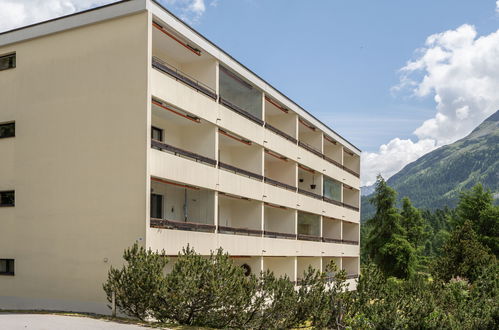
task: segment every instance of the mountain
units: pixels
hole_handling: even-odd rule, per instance
[[[433,210],[447,206],[455,207],[460,191],[468,189],[480,182],[497,196],[499,192],[499,109],[464,138],[453,143],[439,148],[421,157],[408,165],[387,180],[388,185],[394,188],[398,193],[399,199],[407,195],[416,207]],[[368,202],[369,196],[362,196],[362,219],[367,220],[374,212],[373,208]]]
[[[375,189],[375,184],[368,186],[361,186],[360,188],[361,192],[361,196],[365,196],[369,195],[373,193]]]

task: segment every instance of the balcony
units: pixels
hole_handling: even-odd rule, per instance
[[[324,159],[331,163],[339,168],[343,169],[342,160],[343,149],[340,143],[339,143],[330,137],[326,135],[324,135],[324,143],[323,147],[324,155]]]
[[[298,165],[298,193],[317,199],[322,200],[322,174],[315,171],[304,166]]]
[[[360,211],[359,207],[360,191],[346,185],[343,185],[343,205],[344,207],[352,210],[358,212]]]
[[[282,137],[295,144],[297,143],[297,136],[296,127],[298,118],[296,114],[290,111],[282,105],[273,99],[265,95],[265,127],[270,131]]]
[[[324,242],[341,244],[342,242],[342,221],[338,219],[323,217],[323,240]]]
[[[356,223],[346,222],[347,221],[343,222],[342,230],[343,234],[342,235],[344,244],[358,245],[359,243],[359,224]]]
[[[219,168],[260,181],[263,181],[263,149],[259,146],[233,133],[219,129]]]
[[[287,276],[292,282],[296,281],[295,268],[295,257],[263,257],[263,271],[269,270],[273,272],[276,277]]]
[[[298,211],[297,220],[297,237],[299,240],[316,241],[322,241],[321,234],[321,216],[314,214]]]
[[[215,192],[190,186],[157,178],[151,178],[151,197],[150,210],[151,221],[150,226],[154,228],[170,229],[192,231],[215,232],[214,214],[215,198]]]
[[[359,258],[357,257],[343,257],[342,260],[342,267],[346,272],[347,276],[347,279],[351,279],[358,278],[359,274]]]
[[[238,74],[223,66],[219,66],[219,89],[220,93],[219,102],[221,104],[263,127],[263,120],[262,101],[263,93]]]
[[[247,199],[219,193],[218,198],[218,232],[222,234],[227,234],[251,236],[256,236],[261,237],[263,232],[261,231],[263,221],[262,216],[262,204],[259,202]]]
[[[323,142],[322,139],[322,132],[314,126],[308,122],[301,118],[299,118],[298,133],[298,142],[299,146],[321,158],[323,158],[322,149]]]
[[[296,211],[292,209],[285,208],[270,204],[265,204],[264,211],[265,220],[264,227],[264,236],[271,238],[292,239],[296,239]]]
[[[360,177],[360,156],[357,155],[345,148],[344,147],[343,160],[343,169],[358,178]]]
[[[317,270],[321,270],[321,258],[313,257],[297,257],[297,280],[298,284],[303,278],[305,273],[308,271],[309,267],[311,267]]]
[[[217,99],[216,89],[217,63],[216,59],[201,49],[191,41],[186,39],[167,27],[167,25],[158,21],[153,23],[152,36],[152,51],[153,55],[152,64],[154,68],[180,82],[215,100]]]
[[[323,199],[324,201],[335,205],[341,206],[344,204],[341,202],[342,196],[341,197],[342,192],[342,184],[339,182],[326,176],[323,176]]]
[[[264,161],[265,176],[264,179],[265,183],[272,185],[295,192],[297,191],[296,182],[297,171],[297,167],[295,162],[285,157],[274,152],[269,150],[265,150]]]

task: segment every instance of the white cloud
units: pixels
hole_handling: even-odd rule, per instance
[[[499,15],[499,0],[497,0],[496,3],[496,13],[498,13]]]
[[[87,9],[117,1],[115,0],[0,0],[0,31],[7,31],[19,27],[43,21],[70,14]]]
[[[70,14],[80,11],[118,1],[119,0],[0,0],[0,32],[43,21]],[[162,2],[165,6],[178,14],[180,18],[190,23],[197,23],[206,10],[205,0],[163,0]]]
[[[203,0],[164,0],[160,1],[165,5],[165,7],[171,10],[179,16],[183,20],[189,23],[197,23],[205,12],[206,8],[205,1]]]
[[[409,90],[411,94],[417,97],[433,97],[436,104],[434,117],[425,121],[414,132],[418,139],[417,141],[394,139],[381,147],[377,153],[364,153],[363,158],[363,184],[370,184],[375,180],[375,176],[380,172],[386,179],[415,159],[439,146],[451,143],[467,135],[486,118],[499,109],[499,30],[488,35],[478,37],[475,27],[466,24],[455,29],[432,35],[427,38],[424,48],[418,50],[419,56],[401,69],[400,85],[393,87],[394,92]]]

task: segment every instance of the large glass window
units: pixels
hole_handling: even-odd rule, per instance
[[[13,191],[0,191],[0,206],[14,206],[15,204],[15,192]]]
[[[220,96],[225,100],[235,105],[255,117],[262,119],[262,92],[231,71],[221,66],[220,67],[220,75],[219,79],[220,89]]]
[[[16,54],[14,53],[15,54],[11,54],[0,56],[0,71],[9,69],[17,67],[16,66]]]
[[[325,177],[324,176],[324,181],[323,196],[332,200],[336,201],[341,202],[341,183],[332,179]]]
[[[0,138],[4,138],[13,137],[15,136],[15,123],[11,122],[13,123],[6,123],[0,124]]]
[[[14,259],[0,259],[0,275],[14,275]]]
[[[163,217],[163,196],[158,194],[151,194],[151,207],[150,205],[151,213],[151,218],[158,219],[162,219]]]

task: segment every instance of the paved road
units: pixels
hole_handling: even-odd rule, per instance
[[[152,329],[150,328],[135,325],[125,324],[104,320],[94,319],[86,317],[66,316],[43,314],[0,314],[0,329],[3,330],[82,330],[136,330]]]

